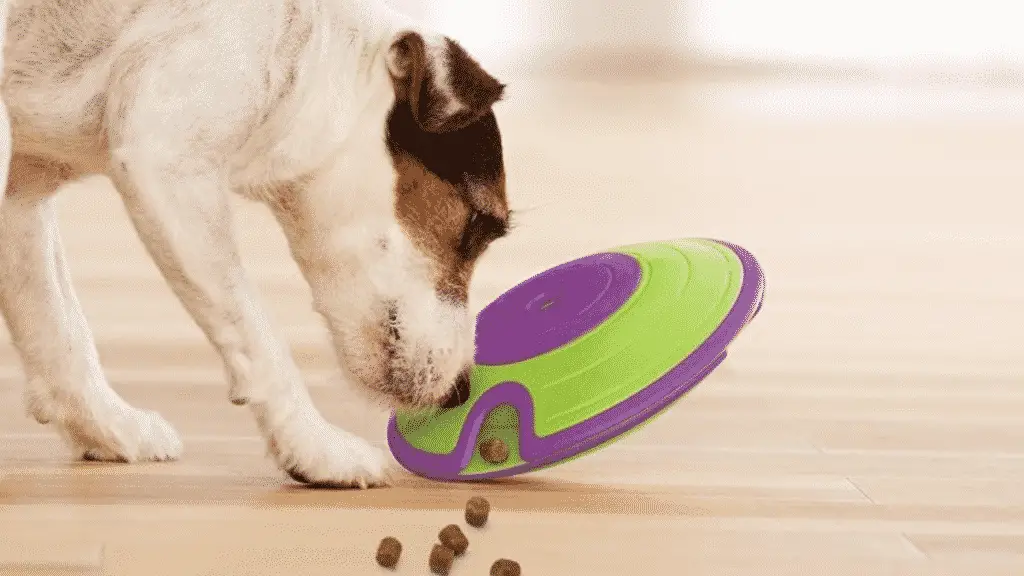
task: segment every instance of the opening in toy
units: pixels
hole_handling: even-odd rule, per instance
[[[515,407],[510,404],[501,404],[489,412],[474,442],[474,452],[469,464],[461,473],[466,474],[479,474],[512,467],[524,464],[520,454],[519,437],[519,415]],[[481,446],[495,440],[500,441],[507,450],[507,457],[503,462],[497,463],[487,462],[481,452]]]

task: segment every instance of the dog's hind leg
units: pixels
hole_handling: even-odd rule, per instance
[[[0,207],[5,199],[13,147],[9,116],[6,104],[0,92]],[[2,71],[2,57],[0,57],[0,71]],[[2,46],[2,36],[0,36],[0,46]]]
[[[96,460],[133,462],[176,459],[183,448],[175,430],[156,413],[137,409],[126,402],[110,387],[103,372],[91,331],[73,288],[63,252],[54,203],[56,190],[68,179],[61,167],[45,161],[16,155],[10,165],[6,200],[0,208],[0,305],[15,347],[20,355],[27,380],[26,401],[28,411],[37,421],[54,425],[79,457]]]
[[[13,150],[12,135],[10,125],[10,119],[4,96],[0,90],[0,205],[2,205],[5,195],[7,180]],[[5,43],[6,37],[7,18],[9,11],[9,0],[0,0],[0,74],[4,69],[4,55],[2,49]]]
[[[6,188],[9,172],[12,153],[12,142],[9,118],[6,106],[0,94],[0,205],[1,207],[6,195]],[[0,70],[2,70],[2,62],[0,62]]]

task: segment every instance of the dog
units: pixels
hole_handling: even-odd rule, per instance
[[[315,486],[364,488],[390,484],[392,466],[381,449],[329,422],[317,411],[287,346],[270,324],[237,253],[228,202],[230,193],[265,204],[276,218],[328,330],[343,378],[394,406],[452,408],[469,398],[468,368],[474,352],[474,324],[466,303],[477,258],[509,231],[502,139],[493,108],[504,96],[505,85],[489,73],[454,39],[435,33],[377,0],[16,0],[7,18],[3,90],[13,138],[5,197],[0,209],[0,306],[26,375],[25,399],[28,415],[57,429],[79,459],[128,462],[175,460],[184,450],[176,430],[158,414],[128,405],[109,385],[68,272],[54,211],[54,195],[63,184],[88,175],[107,175],[120,196],[134,228],[173,291],[223,360],[230,403],[249,406],[272,458],[292,479]]]

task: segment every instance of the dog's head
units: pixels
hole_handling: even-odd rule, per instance
[[[395,406],[455,406],[469,398],[468,376],[474,350],[474,323],[467,301],[474,266],[482,253],[508,230],[509,208],[506,200],[502,140],[492,107],[501,97],[505,87],[488,73],[458,44],[446,37],[431,37],[408,31],[393,35],[380,65],[388,83],[388,108],[383,116],[363,114],[365,138],[357,143],[381,152],[368,156],[351,153],[331,180],[335,184],[345,179],[361,190],[345,194],[348,208],[319,199],[318,212],[331,213],[330,222],[321,226],[320,239],[310,237],[300,263],[310,281],[317,309],[328,321],[343,372],[352,380]],[[326,220],[321,213],[312,219]]]

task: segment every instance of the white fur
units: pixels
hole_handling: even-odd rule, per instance
[[[370,386],[397,367],[416,377],[415,396],[424,403],[442,398],[472,355],[472,323],[465,306],[441,301],[435,292],[433,264],[405,235],[394,217],[394,170],[384,144],[385,117],[395,98],[386,62],[390,40],[412,25],[403,17],[370,0],[80,0],[81,13],[28,16],[24,7],[52,0],[23,0],[12,9],[11,25],[20,31],[8,44],[4,94],[14,125],[12,173],[0,214],[0,305],[27,374],[27,411],[40,422],[54,424],[79,456],[130,461],[177,459],[183,449],[174,429],[157,414],[130,407],[108,384],[64,262],[53,204],[60,185],[92,172],[108,175],[121,195],[139,235],[171,287],[223,358],[232,402],[249,405],[277,463],[297,479],[336,486],[367,486],[385,483],[389,469],[382,451],[326,421],[313,405],[298,368],[260,304],[237,253],[227,199],[229,190],[266,203],[277,217],[335,342],[344,375]],[[109,35],[110,42],[81,69],[60,77],[50,70],[64,65],[45,51],[59,40],[82,46],[83,37],[49,38],[54,30],[73,29],[71,18],[88,34]],[[393,364],[387,363],[377,336],[384,304],[393,301],[402,338]],[[103,115],[87,106],[96,97],[106,98]],[[300,24],[284,26],[286,12]]]

